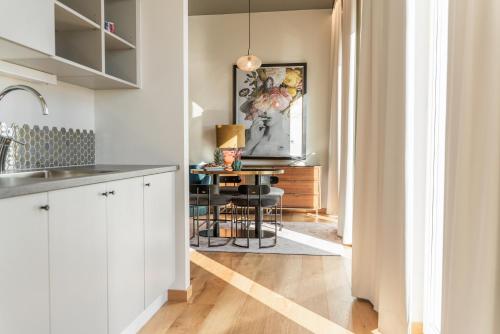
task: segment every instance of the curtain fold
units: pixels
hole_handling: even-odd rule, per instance
[[[354,145],[356,105],[356,94],[357,86],[356,79],[357,69],[356,29],[357,25],[356,0],[342,0],[342,11],[341,38],[342,42],[341,55],[342,62],[341,85],[341,96],[340,123],[337,128],[340,132],[339,177],[339,222],[338,233],[343,239],[343,243],[348,245],[352,244],[352,221],[354,154]]]
[[[500,44],[497,39],[500,29],[500,2],[496,0],[471,1],[467,0],[450,1],[449,29],[448,86],[446,145],[444,231],[443,302],[442,334],[464,334],[472,333],[491,334],[498,333],[500,326],[500,96]]]
[[[356,104],[357,44],[356,36],[357,20],[357,0],[336,1],[332,14],[331,75],[332,88],[331,97],[330,128],[328,179],[328,190],[327,213],[338,215],[338,235],[343,238],[343,244],[352,245],[353,176],[354,164],[354,144]]]
[[[386,334],[401,334],[407,332],[405,264],[405,46],[405,0],[398,0],[373,3],[369,0],[362,1],[357,102],[357,114],[354,183],[353,237],[352,290],[354,296],[370,300],[379,312],[379,332]]]
[[[341,76],[341,31],[342,13],[341,2],[337,1],[333,9],[332,14],[331,47],[331,95],[329,145],[328,184],[327,193],[328,197],[327,204],[327,214],[338,215],[339,211],[339,158],[338,125],[339,107],[341,100],[339,80]]]

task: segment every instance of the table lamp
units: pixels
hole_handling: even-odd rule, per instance
[[[224,162],[226,166],[231,166],[235,160],[235,156],[238,150],[245,147],[245,129],[244,125],[238,125],[233,124],[229,125],[216,125],[216,143],[217,147],[223,151],[224,157]]]

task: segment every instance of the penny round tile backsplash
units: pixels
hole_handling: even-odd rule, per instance
[[[7,170],[23,170],[43,168],[95,165],[95,134],[93,130],[70,129],[43,126],[45,127],[35,126],[31,127],[27,125],[9,127],[4,123],[0,123],[0,135],[11,135],[18,141],[26,144],[22,145],[16,143],[12,143],[7,156],[6,167]]]

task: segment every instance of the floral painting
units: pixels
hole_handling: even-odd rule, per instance
[[[235,123],[244,125],[246,130],[246,146],[243,152],[243,158],[276,158],[289,159],[303,156],[305,151],[304,132],[304,97],[306,93],[306,64],[275,64],[271,65],[265,65],[253,72],[244,72],[234,67],[234,112]]]

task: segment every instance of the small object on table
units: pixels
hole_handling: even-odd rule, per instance
[[[232,165],[232,169],[236,171],[241,171],[242,169],[242,161],[240,160],[235,160]]]
[[[242,159],[241,161],[242,153],[242,149],[238,149],[234,151],[234,160],[232,164],[232,169],[236,171],[241,171],[242,169]]]
[[[204,165],[203,168],[205,171],[224,171],[226,166],[218,164],[214,163],[211,163]]]
[[[224,156],[222,151],[220,148],[216,148],[214,152],[214,160],[213,164],[218,165],[216,166],[221,166],[225,165],[224,162]]]

